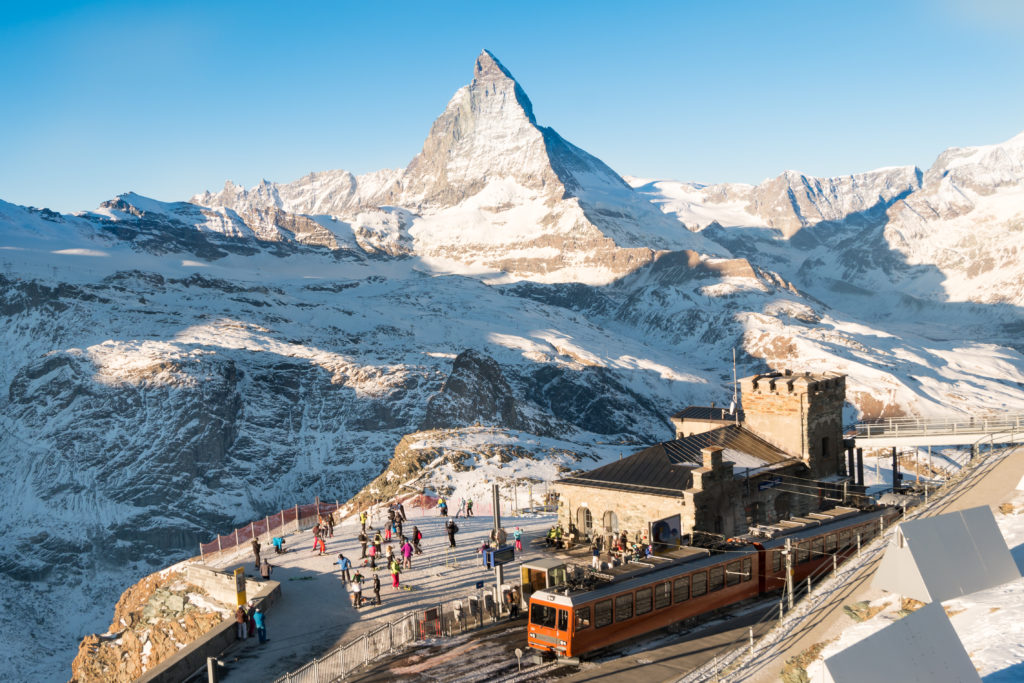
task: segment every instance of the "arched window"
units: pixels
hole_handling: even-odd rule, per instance
[[[580,534],[588,537],[592,535],[592,514],[588,507],[581,507],[578,509],[576,526]]]
[[[617,516],[614,511],[609,510],[604,513],[603,520],[604,532],[607,534],[618,534],[619,530],[619,526]]]

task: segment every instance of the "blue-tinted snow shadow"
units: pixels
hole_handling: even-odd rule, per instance
[[[983,677],[982,680],[986,683],[1018,683],[1024,680],[1024,662],[1020,662],[1003,669],[992,673]]]
[[[1015,562],[1019,571],[1024,575],[1024,544],[1021,544],[1009,550]],[[1016,680],[1024,680],[1024,676],[1021,677]]]

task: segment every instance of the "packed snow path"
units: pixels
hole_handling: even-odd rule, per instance
[[[446,519],[435,511],[407,507],[406,536],[415,524],[423,534],[422,555],[412,557],[413,568],[400,574],[401,585],[416,587],[411,591],[393,589],[385,560],[376,563],[381,579],[382,606],[354,609],[336,561],[342,552],[369,581],[363,583],[363,594],[372,596],[372,570],[362,567],[358,520],[354,518],[334,527],[334,537],[327,539],[327,554],[312,550],[312,531],[308,530],[286,536],[286,554],[276,555],[269,544],[264,545],[263,554],[274,565],[272,579],[281,582],[282,597],[267,613],[268,642],[260,646],[255,638],[233,644],[220,658],[229,665],[221,678],[233,681],[271,680],[296,669],[326,652],[408,612],[427,609],[437,604],[476,595],[475,582],[483,580],[488,587],[493,586],[494,572],[484,568],[478,550],[494,525],[491,516],[457,518],[456,552],[458,568],[445,567],[448,540],[444,527]],[[506,581],[517,578],[519,564],[525,559],[535,559],[543,553],[533,541],[541,538],[556,521],[553,515],[522,517],[502,517],[502,524],[509,533],[518,525],[524,532],[524,551],[505,571]],[[254,572],[253,558],[248,545],[230,559],[216,563],[216,567],[229,570],[242,565],[250,575]],[[387,517],[379,510],[369,524],[380,528]],[[398,555],[399,544],[392,542]]]

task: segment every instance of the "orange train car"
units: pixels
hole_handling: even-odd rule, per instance
[[[833,553],[842,559],[855,552],[857,534],[863,544],[878,534],[882,525],[887,526],[899,515],[893,508],[854,515],[771,539],[744,539],[752,542],[746,548],[713,555],[697,560],[658,568],[618,580],[588,591],[571,591],[560,587],[535,592],[530,598],[528,620],[528,647],[566,657],[576,657],[711,611],[782,589],[785,576],[785,563],[781,552],[788,537],[794,554],[793,573],[794,582],[800,582],[824,564],[831,564]]]

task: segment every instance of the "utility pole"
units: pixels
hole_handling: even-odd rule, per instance
[[[792,559],[791,538],[785,538],[785,549],[784,553],[786,562],[786,588],[788,608],[791,612],[794,606],[793,597],[793,588],[792,581],[793,577],[792,568]]]

